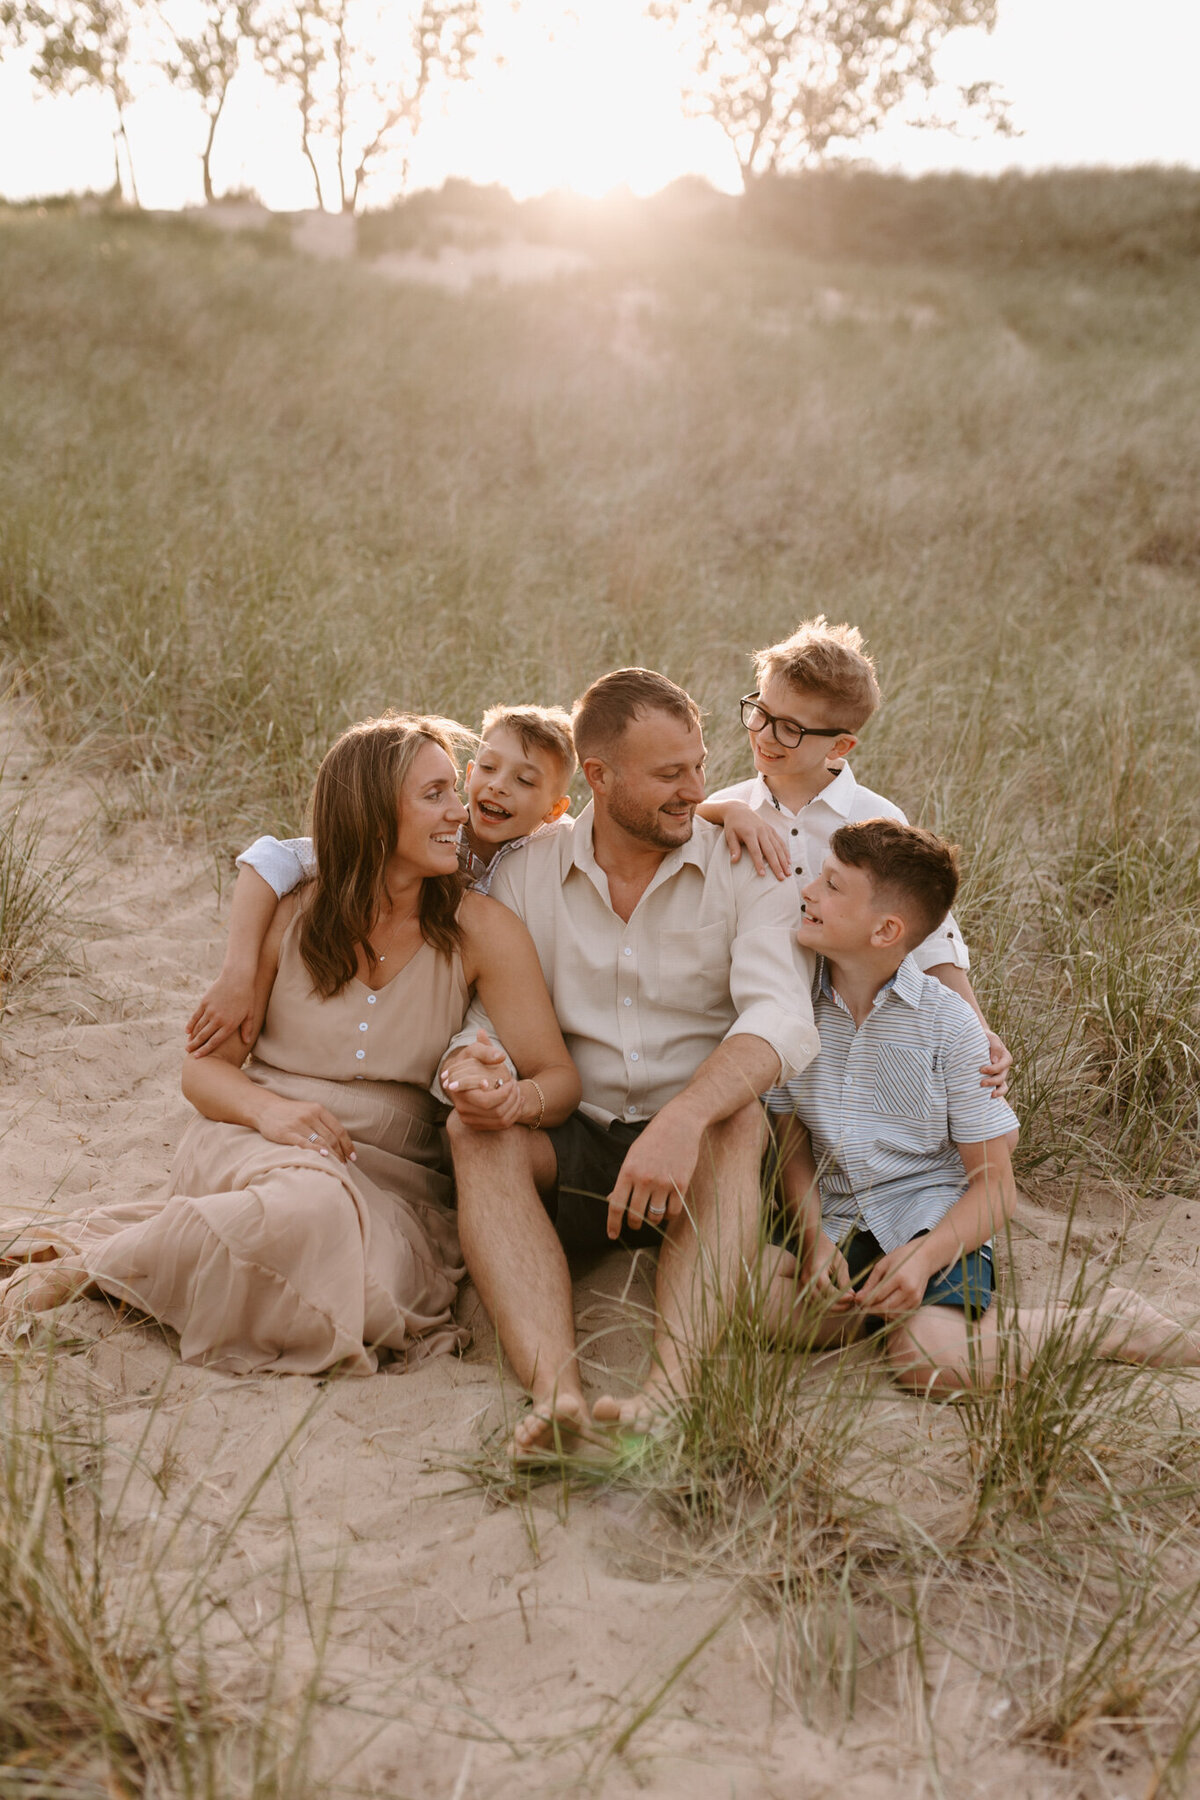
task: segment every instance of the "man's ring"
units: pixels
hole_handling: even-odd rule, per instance
[[[308,1141],[311,1143],[319,1140],[319,1133],[315,1131],[309,1135]]]

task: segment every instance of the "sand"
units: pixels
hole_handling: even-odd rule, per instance
[[[208,1597],[209,1678],[231,1719],[251,1713],[268,1684],[298,1704],[317,1661],[323,1669],[309,1752],[319,1780],[374,1794],[455,1800],[581,1792],[720,1800],[834,1795],[849,1800],[934,1794],[1141,1794],[1145,1765],[1110,1786],[1102,1770],[1060,1767],[1015,1740],[994,1692],[956,1666],[934,1698],[892,1676],[862,1680],[864,1699],[848,1727],[807,1708],[803,1691],[772,1695],[773,1627],[752,1593],[695,1564],[655,1512],[626,1489],[569,1497],[551,1483],[515,1505],[486,1493],[462,1471],[519,1397],[469,1288],[461,1305],[477,1331],[469,1353],[365,1380],[235,1379],[181,1366],[170,1335],[98,1301],[79,1301],[54,1316],[59,1382],[69,1405],[109,1440],[106,1504],[122,1521],[109,1553],[113,1606],[141,1605],[140,1571],[155,1563],[163,1593],[195,1587]],[[5,1212],[9,1218],[157,1191],[188,1112],[177,1086],[183,1019],[220,960],[225,918],[210,857],[142,819],[98,825],[98,793],[76,768],[47,754],[28,715],[8,707],[6,788],[36,792],[49,810],[52,841],[92,830],[77,970],[12,1000],[0,1031]],[[641,1363],[640,1277],[619,1254],[579,1277],[576,1293],[582,1329],[607,1333],[592,1354],[632,1378]],[[1144,1285],[1171,1305],[1200,1304],[1192,1207],[1178,1203],[1153,1234]],[[1063,1219],[1025,1208],[1020,1251],[1031,1276],[1053,1264]],[[973,1742],[961,1765],[937,1777],[925,1750],[928,1705],[945,1728],[959,1720]],[[893,1395],[880,1376],[879,1401],[902,1431],[942,1431],[939,1412]],[[1119,1240],[1121,1209],[1098,1197],[1080,1231],[1100,1249]],[[220,1556],[222,1537],[273,1458],[276,1464]]]

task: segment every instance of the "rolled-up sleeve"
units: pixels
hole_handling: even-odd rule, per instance
[[[812,1061],[820,1048],[811,999],[814,970],[811,955],[799,947],[794,934],[799,923],[799,903],[794,884],[751,874],[749,882],[739,869],[733,870],[737,908],[737,929],[731,945],[730,993],[737,1015],[725,1037],[748,1034],[764,1039],[780,1057],[779,1083],[794,1077]]]
[[[252,868],[270,886],[280,899],[316,873],[316,861],[312,838],[280,840],[270,835],[261,837],[237,857],[235,866]]]
[[[950,964],[965,972],[971,967],[968,949],[954,916],[950,914],[940,926],[912,951],[913,959],[924,974],[939,966]]]

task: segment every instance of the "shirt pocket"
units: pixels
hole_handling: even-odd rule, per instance
[[[881,1115],[933,1127],[938,1138],[945,1136],[946,1110],[944,1093],[938,1094],[939,1083],[933,1072],[929,1053],[912,1048],[885,1044],[875,1048],[875,1099],[877,1110]]]
[[[685,1011],[703,1014],[730,1011],[730,947],[728,933],[720,923],[684,930],[664,930],[658,934],[655,959],[655,999],[661,1004]]]

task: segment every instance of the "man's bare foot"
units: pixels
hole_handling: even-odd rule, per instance
[[[9,1320],[53,1309],[63,1305],[79,1295],[89,1284],[88,1274],[73,1262],[63,1259],[57,1261],[26,1264],[0,1283],[0,1319]]]
[[[681,1403],[681,1397],[666,1380],[652,1377],[640,1392],[621,1398],[607,1394],[597,1399],[593,1408],[593,1417],[599,1424],[637,1435],[648,1435],[665,1425]]]
[[[594,1441],[594,1435],[589,1433],[586,1407],[580,1395],[556,1393],[533,1402],[531,1408],[517,1423],[514,1429],[510,1449],[512,1460],[517,1463],[552,1457],[573,1449],[581,1439]]]
[[[1099,1347],[1099,1354],[1111,1359],[1163,1368],[1200,1366],[1200,1335],[1171,1319],[1134,1291],[1113,1287],[1108,1290],[1097,1310],[1112,1322]]]

